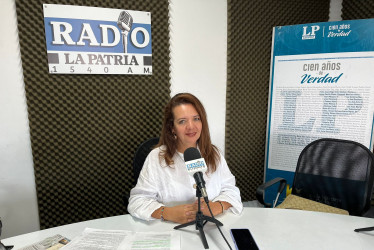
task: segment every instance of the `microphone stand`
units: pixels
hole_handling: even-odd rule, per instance
[[[200,198],[202,197],[200,189],[197,186],[196,191],[196,196],[198,200],[198,210],[196,214],[196,220],[176,226],[174,229],[178,229],[189,226],[190,225],[196,224],[196,230],[199,230],[200,236],[205,249],[209,249],[209,247],[203,229],[204,225],[209,221],[214,223],[218,226],[224,226],[221,222],[216,219],[209,216],[204,215],[201,211],[200,206]]]

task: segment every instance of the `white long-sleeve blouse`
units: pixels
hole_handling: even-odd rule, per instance
[[[173,157],[174,165],[168,166],[163,158],[160,165],[159,154],[162,146],[152,150],[146,159],[136,185],[131,191],[127,210],[131,215],[144,220],[151,220],[155,219],[151,215],[155,210],[162,206],[174,206],[184,204],[192,204],[196,199],[196,189],[194,189],[195,179],[188,174],[182,153],[176,152]],[[235,183],[235,178],[230,171],[224,158],[220,152],[220,160],[215,173],[204,173],[203,176],[206,183],[206,188],[209,200],[214,201],[225,201],[233,205],[228,209],[235,214],[240,214],[243,209],[239,190]]]

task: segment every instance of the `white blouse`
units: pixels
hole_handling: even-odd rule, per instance
[[[169,167],[163,159],[160,165],[159,155],[160,147],[151,151],[144,164],[136,185],[131,191],[127,210],[131,215],[144,220],[151,220],[155,219],[151,215],[155,210],[162,206],[173,206],[193,203],[196,199],[196,189],[193,188],[195,181],[193,177],[188,174],[182,153],[177,152],[173,157],[174,164]],[[204,173],[203,176],[206,183],[206,188],[209,200],[214,201],[225,201],[233,205],[228,209],[235,214],[240,214],[243,209],[239,189],[235,185],[235,178],[230,171],[224,158],[220,152],[220,161],[214,173]]]

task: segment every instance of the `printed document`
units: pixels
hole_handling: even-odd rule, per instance
[[[155,249],[160,250],[180,250],[180,232],[176,231],[164,232],[138,232],[119,230],[104,230],[87,228],[83,231],[82,235],[75,238],[67,245],[60,249],[65,250],[81,250],[85,249],[96,250],[129,250],[136,249],[151,250]]]

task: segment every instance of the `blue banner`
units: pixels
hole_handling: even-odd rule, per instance
[[[320,138],[336,138],[357,141],[372,150],[373,146],[374,112],[374,85],[372,80],[374,76],[374,19],[316,23],[274,27],[273,32],[272,63],[269,90],[269,106],[267,131],[265,167],[265,182],[277,177],[284,177],[291,188],[299,154],[306,145]],[[272,203],[271,197],[275,196],[276,186],[266,195],[266,202]]]

